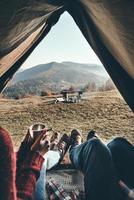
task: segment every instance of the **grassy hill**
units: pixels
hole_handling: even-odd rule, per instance
[[[128,106],[124,101],[116,90],[115,91],[94,93],[84,94],[83,100],[79,103],[71,104],[60,103],[58,104],[54,104],[47,102],[47,97],[40,97],[34,96],[30,98],[21,99],[19,100],[1,99],[0,104],[0,109],[1,115],[0,117],[1,125],[10,131],[14,141],[15,147],[18,147],[22,139],[26,133],[28,127],[34,123],[39,122],[45,123],[49,128],[52,127],[56,131],[69,134],[72,129],[75,128],[79,129],[82,133],[85,139],[88,131],[92,129],[96,130],[98,134],[104,141],[108,141],[112,138],[116,136],[121,136],[125,137],[130,141],[134,143],[134,135],[133,137],[134,129],[134,115]]]

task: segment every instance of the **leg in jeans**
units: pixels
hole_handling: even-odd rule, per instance
[[[34,199],[37,200],[45,200],[46,198],[46,188],[45,190],[46,182],[46,170],[49,169],[50,169],[58,163],[60,158],[60,154],[59,151],[54,151],[50,150],[45,156],[45,160],[42,167],[40,174],[40,176],[37,182],[35,190]]]
[[[120,194],[118,183],[118,181],[113,163],[111,154],[108,148],[98,139],[92,139],[80,145],[73,146],[70,150],[70,158],[75,167],[79,169],[83,172],[84,176],[84,183],[86,196],[86,200],[119,200],[121,199]]]
[[[134,188],[134,146],[127,141],[126,139],[122,138],[116,138],[107,145],[110,150],[112,154],[113,160],[119,176],[130,188]]]

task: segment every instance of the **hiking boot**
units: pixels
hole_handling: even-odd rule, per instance
[[[90,130],[92,131],[89,131],[87,136],[87,140],[89,140],[93,138],[98,138],[98,137],[95,131],[94,130]]]
[[[53,132],[53,133],[50,139],[50,145],[51,143],[50,148],[52,151],[58,143],[59,141],[60,133],[56,132]]]
[[[60,162],[62,160],[68,149],[70,145],[70,140],[68,135],[66,134],[64,134],[59,141],[57,145],[57,148],[60,152],[61,153],[61,157]]]
[[[70,144],[73,146],[76,145],[80,145],[82,142],[82,137],[80,133],[75,129],[74,128],[71,132],[70,140]]]

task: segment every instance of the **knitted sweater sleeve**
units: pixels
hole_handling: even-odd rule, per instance
[[[44,161],[44,158],[38,152],[35,152],[28,154],[27,158],[26,158],[21,167],[17,172],[16,184],[17,190],[17,196],[18,200],[30,200],[32,199],[35,188],[36,182],[40,174],[40,172],[42,165]]]
[[[31,145],[27,142],[22,142],[18,151],[16,154],[18,155],[16,155],[17,157],[17,167],[16,165],[17,170],[16,168],[17,172],[16,172],[17,174],[19,170],[23,164],[23,163],[25,160],[27,156],[30,151],[30,147]]]

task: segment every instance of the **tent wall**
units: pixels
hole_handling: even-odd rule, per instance
[[[26,0],[20,0],[22,1],[14,0],[12,5],[5,5],[4,0],[2,0],[0,4],[0,59],[0,91],[2,89],[27,57],[41,40],[49,31],[52,26],[59,18],[62,13],[66,10],[70,13],[79,27],[85,37],[104,65],[104,66],[113,80],[115,84],[133,111],[134,111],[134,65],[133,67],[134,59],[134,18],[133,14],[134,6],[134,1],[130,0],[129,1],[123,0],[75,0],[74,1],[68,0]],[[26,39],[30,41],[28,46],[23,46],[23,51],[17,54],[14,60],[11,54],[23,44]],[[34,38],[31,37],[34,33]],[[5,62],[2,62],[4,58]],[[6,65],[2,64],[6,63]],[[8,64],[7,63],[10,60]]]
[[[3,57],[1,60],[1,67],[0,71],[1,75],[0,82],[0,91],[2,91],[10,80],[11,80],[16,71],[19,69],[22,64],[36,47],[41,41],[48,33],[53,25],[57,22],[62,12],[64,12],[64,9],[61,9],[53,13],[47,22],[30,36],[17,48],[16,48],[12,51],[8,55]]]
[[[0,2],[0,68],[1,86],[3,81],[7,81],[3,77],[5,73],[7,74],[11,67],[15,68],[14,63],[19,68],[18,64],[16,64],[21,58],[24,54],[27,54],[27,52],[31,47],[31,52],[36,45],[35,44],[39,43],[40,39],[38,38],[42,38],[46,36],[50,29],[58,20],[60,16],[64,11],[64,6],[63,2],[59,1],[35,0],[29,0],[25,1],[21,0],[13,0],[12,5],[9,0],[8,3],[4,0]],[[8,73],[6,77],[10,74]],[[26,55],[25,58],[26,60]],[[3,83],[5,86],[4,82]],[[2,85],[1,88],[2,90]]]
[[[76,7],[75,3],[72,3],[68,10],[74,19],[76,23],[79,27],[86,39],[98,56],[112,79],[124,98],[130,106],[134,112],[134,64],[133,66],[134,60],[134,38],[130,34],[134,33],[134,21],[133,17],[134,3],[130,2],[125,3],[122,1],[101,1],[95,0],[93,1],[81,1]],[[125,13],[127,23],[124,28],[124,15]],[[131,31],[133,26],[133,32]]]
[[[11,51],[17,47],[35,31],[44,24],[50,19],[52,14],[61,9],[63,9],[64,5],[63,1],[57,0],[27,0],[15,0],[9,1],[1,0],[0,3],[0,54],[0,58],[6,55],[11,52]]]

